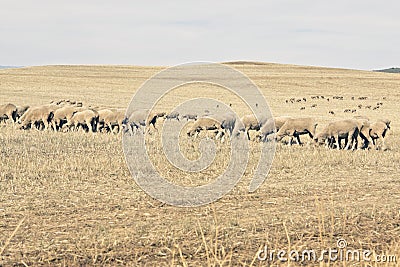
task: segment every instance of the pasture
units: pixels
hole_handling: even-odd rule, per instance
[[[0,266],[35,266],[39,265],[66,266],[78,265],[121,266],[265,266],[272,264],[315,266],[396,266],[400,260],[400,182],[398,172],[400,165],[399,125],[400,78],[398,74],[287,65],[236,62],[231,66],[249,76],[264,93],[274,116],[313,117],[319,122],[317,131],[330,121],[362,115],[374,120],[386,118],[393,122],[386,138],[387,151],[376,150],[336,151],[322,147],[288,146],[278,144],[272,167],[264,184],[254,194],[246,191],[256,164],[258,145],[252,142],[253,154],[242,179],[232,192],[210,205],[194,208],[178,208],[163,204],[151,198],[136,185],[127,168],[122,150],[122,135],[24,130],[10,124],[0,124]],[[163,67],[108,66],[45,66],[0,70],[0,104],[9,102],[18,105],[42,105],[60,99],[74,99],[98,107],[124,108],[128,105],[136,88]],[[339,238],[346,239],[349,248],[370,250],[379,255],[397,255],[396,263],[325,261],[321,263],[308,261],[301,263],[257,260],[257,252],[266,245],[275,250],[334,249]],[[163,110],[170,110],[173,105],[194,97],[207,96],[227,101],[243,115],[248,111],[239,98],[216,86],[191,84],[177,89],[160,101],[158,107]],[[177,170],[170,170],[159,147],[154,147],[153,159],[158,169],[174,182],[186,185],[198,185],[213,179],[223,169],[230,154],[224,147],[219,148],[216,160],[202,176],[191,175],[185,176]],[[198,158],[198,148],[188,138],[180,141],[188,158]]]

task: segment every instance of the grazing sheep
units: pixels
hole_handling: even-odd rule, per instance
[[[387,132],[390,128],[390,125],[391,121],[389,120],[378,120],[370,125],[370,132],[369,132],[371,139],[372,137],[372,142],[376,149],[379,149],[379,146],[377,140],[381,140],[381,148],[382,150],[386,150],[385,139]]]
[[[49,129],[54,113],[59,107],[60,106],[49,104],[51,105],[46,105],[34,107],[29,108],[23,115],[19,120],[19,122],[21,125],[21,129],[26,129],[36,127],[39,131],[42,127],[45,130]]]
[[[197,120],[198,116],[199,115],[193,114],[186,114],[182,116],[182,119],[186,119],[187,121],[191,120],[195,120],[193,121]]]
[[[370,131],[370,123],[369,118],[365,116],[360,115],[358,116],[354,116],[353,119],[356,120],[359,130],[359,136],[363,142],[361,149],[367,149],[372,142],[372,140],[369,133]],[[358,146],[358,142],[357,140],[357,144]]]
[[[146,124],[146,128],[147,126],[149,131],[150,129],[150,127],[148,126],[152,125],[155,130],[158,131],[156,127],[155,128],[156,123],[159,118],[165,118],[166,114],[165,112],[151,112],[147,119]]]
[[[17,107],[13,104],[10,103],[6,104],[0,105],[0,121],[5,120],[3,121],[10,120],[13,122],[16,122],[17,118]]]
[[[179,121],[179,113],[175,111],[173,112],[169,113],[171,114],[166,115],[166,119],[169,120],[175,119],[175,120]]]
[[[212,131],[217,133],[216,138],[216,139],[221,138],[221,142],[223,142],[223,139],[224,131],[222,127],[220,122],[215,119],[208,117],[202,117],[197,120],[194,123],[189,129],[186,134],[190,137],[192,137],[196,138],[202,130],[203,131]]]
[[[85,110],[81,111],[75,113],[67,123],[66,126],[67,128],[77,130],[81,127],[86,131],[89,131],[93,133],[96,132],[99,115],[98,115],[97,111],[88,109],[89,110]]]
[[[359,126],[356,120],[341,120],[339,121],[331,122],[321,131],[315,135],[314,140],[316,143],[320,143],[325,142],[327,148],[329,147],[333,147],[334,141],[336,145],[336,149],[341,149],[341,140],[345,138],[345,149],[349,149],[351,144],[353,151],[356,147],[357,143],[357,139],[359,132]]]
[[[325,144],[326,148],[331,148],[333,144],[333,140],[330,135],[329,132],[329,125],[326,126],[326,127],[319,131],[315,134],[314,138],[313,138],[316,144]]]
[[[143,127],[145,127],[149,133],[150,131],[150,125],[152,125],[155,130],[158,131],[155,125],[158,119],[166,116],[166,112],[150,112],[150,115],[148,109],[141,109],[133,112],[126,121],[126,124],[128,124],[128,130],[131,130],[131,133],[137,132],[137,130],[141,129],[144,134]]]
[[[97,130],[100,132],[102,132],[106,130],[107,128],[109,131],[108,127],[105,122],[105,118],[108,116],[113,116],[111,115],[115,112],[110,109],[100,109],[99,111],[98,109],[99,119],[97,127]]]
[[[144,127],[146,127],[146,121],[149,110],[147,109],[139,109],[141,110],[137,110],[133,111],[126,121],[126,123],[128,126],[128,130],[130,130],[133,135],[135,132],[136,134],[137,130],[141,129],[144,134],[143,126]]]
[[[259,132],[256,137],[259,140],[263,142],[265,142],[266,141],[268,136],[275,133],[279,131],[281,127],[285,124],[287,120],[291,118],[292,117],[286,116],[279,116],[281,117],[276,117],[272,119],[267,120],[267,122],[260,128]]]
[[[260,121],[258,121],[255,115],[252,114],[246,115],[241,118],[242,125],[238,124],[237,123],[234,131],[236,136],[238,136],[242,133],[240,132],[244,132],[248,139],[249,140],[250,140],[250,136],[249,131],[252,130],[259,131],[263,125],[267,122],[268,118],[266,116],[262,116],[260,117]]]
[[[236,116],[235,114],[231,112],[228,112],[224,114],[214,114],[205,116],[205,117],[209,117],[218,120],[221,124],[222,129],[224,130],[227,135],[229,131],[229,136],[233,136],[233,132],[235,128],[236,122]]]
[[[17,106],[16,119],[17,120],[23,116],[25,112],[29,109],[30,106]]]
[[[52,105],[56,105],[60,107],[65,107],[63,106],[70,105],[71,103],[71,101],[69,100],[65,100],[64,99],[60,100],[56,101],[57,100],[50,101],[51,106]]]
[[[276,135],[276,140],[279,141],[284,137],[286,136],[290,136],[291,138],[289,145],[292,145],[292,139],[295,138],[298,144],[301,145],[300,137],[299,136],[304,134],[308,134],[312,140],[315,134],[317,124],[313,118],[289,118],[279,130]]]
[[[66,105],[54,111],[54,115],[52,121],[52,125],[54,130],[57,131],[61,129],[62,129],[63,125],[70,121],[74,114],[80,111],[84,111],[84,108],[73,106]]]
[[[260,129],[256,136],[256,140],[264,142],[267,140],[268,135],[275,133],[276,133],[277,130],[275,124],[274,119],[269,119]]]
[[[122,130],[124,126],[126,118],[125,114],[126,110],[124,109],[110,109],[111,113],[108,111],[103,111],[101,115],[102,115],[102,127],[107,127],[110,132],[114,132],[115,127],[119,127],[117,133],[122,132]]]

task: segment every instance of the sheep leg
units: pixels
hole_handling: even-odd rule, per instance
[[[385,139],[382,135],[381,137],[381,148],[382,150],[386,150]]]
[[[290,140],[289,141],[288,146],[292,146],[293,140],[293,136],[290,136]]]
[[[330,138],[326,138],[325,141],[325,147],[327,150],[330,146],[331,141]]]
[[[109,129],[109,132],[107,133],[112,134],[113,133],[113,129],[112,124],[110,121],[107,125]]]
[[[245,131],[247,135],[248,140],[250,140],[249,130],[247,128]]]
[[[336,142],[337,150],[340,150],[340,143],[339,134],[336,139]]]
[[[44,120],[43,122],[44,126],[44,131],[48,130],[49,126],[47,121]]]
[[[40,121],[35,121],[33,124],[35,129],[38,131],[40,131],[40,125],[41,127]]]
[[[372,138],[372,142],[375,147],[376,145],[377,141],[376,143],[376,138]]]
[[[348,136],[350,137],[345,138],[345,148],[343,149],[348,150],[349,150],[349,146],[350,148],[351,141],[348,140],[352,137]]]
[[[57,128],[57,124],[55,120],[52,120],[51,124],[52,123],[53,130],[55,131],[59,130]]]
[[[225,136],[227,136],[223,133],[222,132],[221,143],[224,143],[225,141]]]
[[[221,139],[221,133],[218,129],[217,131],[217,135],[216,133],[215,139],[218,140],[220,137]]]
[[[369,137],[368,142],[368,147],[367,145],[366,149],[370,149],[372,147],[373,141],[372,137]]]
[[[93,127],[90,121],[86,121],[86,125],[87,125],[89,129],[90,130],[88,131],[93,133],[94,132]]]
[[[300,138],[298,134],[296,134],[296,140],[298,145],[302,145]]]
[[[352,140],[352,146],[351,150],[353,150],[353,152],[356,148],[357,144],[357,137],[353,137]]]

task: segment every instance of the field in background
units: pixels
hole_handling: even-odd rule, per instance
[[[392,129],[387,137],[388,151],[333,151],[322,148],[293,147],[279,146],[268,179],[255,193],[248,193],[247,189],[255,161],[251,160],[245,176],[231,193],[211,205],[197,208],[177,208],[162,204],[146,195],[134,182],[126,166],[122,151],[120,136],[101,134],[65,133],[21,131],[10,126],[0,125],[1,160],[0,165],[0,265],[72,265],[76,264],[174,266],[220,265],[233,266],[243,265],[266,266],[268,262],[261,262],[256,259],[256,252],[266,244],[271,249],[313,249],[317,251],[336,247],[336,240],[343,237],[351,248],[374,250],[377,254],[396,255],[400,261],[400,186],[398,172],[400,165],[399,126],[400,76],[396,74],[272,64],[235,64],[230,65],[246,74],[258,85],[268,101],[274,115],[311,116],[318,118],[321,128],[327,121],[364,114],[372,119],[387,118],[392,120]],[[126,107],[136,89],[147,79],[163,68],[157,67],[104,66],[46,66],[17,69],[0,70],[0,103],[11,102],[18,105],[38,105],[61,99],[81,100],[94,107]],[[194,96],[196,88],[189,87],[160,102],[160,109]],[[204,89],[213,96],[227,99],[226,92]],[[234,106],[240,106],[239,100],[229,95],[229,100]],[[337,266],[351,265],[355,262],[326,264]],[[344,109],[358,110],[354,113],[345,113]],[[384,103],[377,109],[373,109],[378,103]],[[312,261],[303,265],[315,265]],[[197,183],[190,179],[189,184]],[[173,172],[169,178],[174,180]]]

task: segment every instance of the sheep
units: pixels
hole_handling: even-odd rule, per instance
[[[358,116],[354,116],[353,119],[356,120],[359,130],[359,136],[363,142],[361,149],[368,149],[369,147],[372,142],[372,140],[369,133],[370,131],[370,123],[369,118],[365,116],[360,115]],[[358,146],[358,142],[357,140],[357,144]]]
[[[299,136],[304,134],[308,134],[312,140],[315,134],[317,124],[313,118],[289,118],[279,130],[276,135],[276,140],[279,141],[284,137],[286,136],[290,136],[291,138],[289,145],[292,145],[292,139],[295,138],[298,144],[301,145],[301,142]]]
[[[249,140],[250,140],[250,136],[249,131],[252,130],[259,131],[263,125],[267,122],[268,118],[265,116],[260,116],[260,120],[258,121],[255,115],[251,114],[250,115],[246,115],[241,118],[242,126],[238,126],[241,124],[236,124],[235,130],[235,136],[239,136],[242,132],[244,132],[248,139]]]
[[[133,111],[131,115],[127,118],[125,123],[126,123],[128,127],[128,131],[129,129],[133,135],[135,131],[136,133],[138,129],[142,129],[142,127],[146,127],[146,121],[149,110],[147,109],[139,109],[141,110],[137,110]],[[142,132],[144,133],[143,129]]]
[[[133,134],[135,128],[135,133],[138,129],[142,129],[142,126],[146,128],[149,133],[150,129],[151,124],[156,131],[157,129],[155,126],[156,122],[158,118],[165,117],[167,113],[163,112],[151,112],[147,109],[141,109],[133,112],[126,121],[126,124],[128,124],[128,130],[131,130],[132,135]]]
[[[341,140],[345,138],[345,149],[349,149],[352,144],[352,151],[356,148],[358,133],[359,135],[359,125],[356,120],[347,119],[349,120],[342,120],[329,123],[324,129],[315,135],[314,140],[316,143],[320,143],[325,140],[326,147],[332,147],[335,141],[337,150],[341,149]]]
[[[113,109],[115,110],[110,109],[111,113],[108,111],[104,111],[101,113],[102,117],[102,127],[108,127],[109,131],[112,132],[117,125],[118,129],[117,133],[122,132],[124,126],[124,122],[126,118],[125,111],[125,109]]]
[[[192,137],[196,138],[202,130],[209,131],[211,130],[217,133],[216,138],[216,139],[221,138],[221,142],[223,142],[223,138],[224,132],[220,122],[217,120],[213,118],[207,117],[202,117],[197,120],[194,123],[189,129],[186,134],[190,137]]]
[[[224,130],[226,134],[229,132],[229,136],[233,136],[233,132],[235,128],[236,122],[236,116],[235,114],[231,112],[228,112],[223,114],[218,114],[208,115],[204,117],[209,117],[218,120],[221,124],[222,129]]]
[[[115,112],[110,109],[101,109],[97,111],[99,115],[99,119],[97,127],[97,130],[100,132],[104,131],[107,127],[106,123],[105,122],[105,118],[108,116],[113,116],[111,115]]]
[[[179,121],[179,113],[175,111],[173,112],[169,113],[171,114],[166,115],[166,119],[169,120],[175,119],[175,120]]]
[[[24,105],[26,106],[17,106],[16,119],[16,121],[23,116],[24,113],[28,110],[30,106]]]
[[[148,117],[146,123],[146,128],[147,126],[149,131],[150,129],[149,125],[150,126],[151,124],[156,131],[157,131],[157,128],[155,127],[156,121],[160,118],[165,118],[166,114],[165,112],[156,112],[152,111]]]
[[[236,116],[234,113],[230,112],[229,112],[222,115],[221,125],[223,129],[229,131],[229,133],[231,137],[233,136],[233,132],[235,128],[236,124]]]
[[[27,129],[30,127],[37,126],[35,127],[39,130],[43,126],[45,130],[49,129],[54,113],[54,111],[58,109],[59,107],[60,106],[49,104],[51,105],[46,105],[34,107],[29,108],[18,121],[21,125],[21,129]]]
[[[332,147],[333,143],[333,141],[329,133],[329,123],[327,126],[315,134],[314,139],[315,144],[323,144],[325,143],[326,148],[328,148]]]
[[[276,117],[272,119],[267,120],[267,122],[260,128],[259,132],[256,137],[257,139],[258,140],[264,142],[267,140],[268,135],[278,132],[280,129],[290,117],[288,116],[279,116],[281,117]]]
[[[380,149],[379,148],[377,140],[381,140],[381,149],[384,150],[386,149],[385,142],[385,137],[387,133],[387,132],[390,128],[390,124],[391,122],[392,121],[384,119],[386,120],[379,120],[371,124],[369,133],[372,140],[372,142],[376,149]]]
[[[97,111],[89,109],[81,111],[79,111],[75,113],[67,123],[66,126],[67,128],[71,129],[71,128],[76,130],[81,126],[83,130],[89,131],[93,133],[96,132],[99,115],[98,115]]]
[[[182,119],[186,119],[187,121],[191,120],[195,120],[193,121],[197,120],[198,116],[199,115],[193,114],[188,113],[188,114],[183,115],[182,118]]]
[[[62,129],[63,125],[69,121],[70,121],[74,114],[80,111],[84,111],[84,108],[73,106],[71,106],[67,105],[54,111],[54,115],[52,120],[52,124],[54,131],[58,131],[58,130]]]
[[[6,104],[0,105],[0,121],[5,120],[11,120],[12,122],[16,122],[17,116],[17,107],[13,104],[10,103]]]

